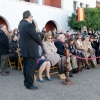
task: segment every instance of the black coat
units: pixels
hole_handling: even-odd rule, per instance
[[[74,45],[70,46],[69,44],[68,48],[70,53],[76,55],[77,55],[77,51],[75,46]]]
[[[18,54],[17,53],[16,51],[18,47],[18,45],[17,41],[11,41],[9,44],[9,49],[10,53],[9,51],[9,57],[12,57]]]
[[[41,38],[43,41],[44,37],[44,36],[46,32],[44,31],[42,31],[41,34]]]
[[[1,55],[5,55],[9,54],[9,42],[8,38],[5,33],[1,30],[0,31],[0,57]]]
[[[25,20],[22,20],[22,21],[19,26],[20,41],[21,52],[21,56],[24,57],[38,57],[38,45],[42,45],[42,42],[39,36],[36,32],[34,25]]]
[[[96,50],[94,51],[99,50],[99,42],[97,41],[93,41],[94,46],[92,47]]]
[[[58,40],[54,42],[55,45],[57,49],[57,53],[61,55],[64,55],[64,52],[65,48],[63,43]]]

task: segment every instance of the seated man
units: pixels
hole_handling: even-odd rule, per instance
[[[65,35],[61,34],[60,34],[57,39],[58,40],[54,42],[56,43],[54,43],[57,49],[57,53],[61,56],[65,56],[64,52],[65,48]],[[68,67],[69,65],[69,69],[71,72],[72,68],[72,67],[70,63],[70,57],[68,57],[67,62],[68,60],[69,64]],[[70,73],[70,76],[72,76],[72,73]],[[65,59],[66,59],[66,58],[65,57]]]

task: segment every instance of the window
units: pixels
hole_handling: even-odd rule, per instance
[[[35,1],[33,2],[38,4],[38,0],[33,0]]]
[[[45,5],[53,7],[61,8],[61,0],[42,0],[42,1],[44,4]]]
[[[75,0],[73,3],[73,10],[76,11],[77,7],[77,2]]]
[[[89,8],[89,6],[90,5],[86,4],[86,8]]]
[[[83,7],[85,5],[82,3],[80,3],[80,7]]]

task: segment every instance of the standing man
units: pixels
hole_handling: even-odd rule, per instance
[[[6,36],[7,31],[6,26],[3,24],[1,24],[0,27],[0,53],[1,63],[0,74],[4,76],[10,75],[9,74],[8,70],[7,72],[8,61],[9,47],[9,41],[7,35]]]
[[[31,15],[30,11],[25,11],[23,14],[23,19],[19,26],[20,41],[21,45],[21,56],[23,57],[24,71],[24,79],[25,77],[24,81],[24,85],[25,85],[27,89],[30,89],[35,90],[39,88],[37,87],[36,87],[33,85],[34,81],[34,75],[36,67],[36,63],[38,54],[38,45],[42,45],[42,42],[39,36],[36,32],[34,25],[32,24],[32,20],[33,16]]]

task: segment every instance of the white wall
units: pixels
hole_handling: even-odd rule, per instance
[[[23,1],[11,0],[0,0],[0,16],[2,16],[8,21],[9,25],[9,29],[13,30],[14,28],[18,27],[18,25],[22,18],[22,13],[26,10],[30,10],[33,16],[33,18],[36,22],[38,26],[38,27],[41,31],[42,29],[49,20],[52,20],[56,22],[58,26],[58,29],[61,29],[59,30],[63,29],[65,31],[69,29],[67,23],[67,17],[70,16],[73,11],[73,0],[62,0],[62,9],[57,8],[53,7],[45,6],[41,4],[42,2],[38,4],[28,3]],[[81,1],[84,1],[83,3],[86,2],[84,3],[88,4],[88,2],[91,7],[95,7],[96,5],[96,0],[93,0],[90,2],[88,0],[86,1],[82,0]],[[81,0],[79,0],[76,1],[80,1]],[[89,3],[91,3],[92,1],[92,4]]]
[[[89,6],[90,7],[96,7],[96,0],[90,0],[92,1],[88,0],[62,0],[62,5],[63,7],[62,8],[67,11],[71,13],[73,12],[73,1],[75,1],[79,4],[76,6],[80,7],[80,3],[83,3],[85,8],[87,3]]]

